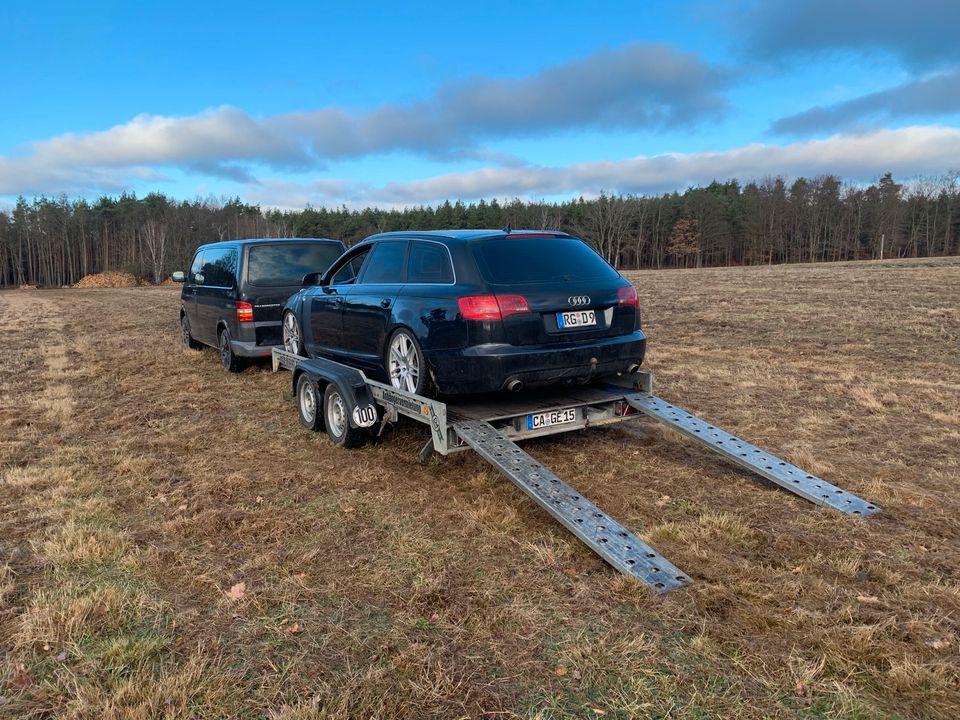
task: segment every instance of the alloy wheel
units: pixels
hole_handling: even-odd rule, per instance
[[[411,393],[416,392],[419,383],[420,373],[420,364],[417,349],[412,340],[406,333],[400,332],[395,336],[390,345],[389,352],[389,374],[391,383],[394,387]]]

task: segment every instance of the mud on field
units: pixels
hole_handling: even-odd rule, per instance
[[[960,696],[960,260],[635,272],[649,343],[648,363],[663,396],[881,506],[884,512],[865,521],[817,508],[762,482],[651,422],[530,442],[524,447],[692,575],[694,585],[662,597],[615,573],[472,453],[417,464],[426,428],[401,423],[384,442],[348,452],[299,427],[286,375],[258,365],[237,376],[221,371],[214,351],[187,352],[178,345],[176,288],[1,292],[0,305],[0,717],[252,717],[325,718],[380,717],[763,717],[954,718]]]

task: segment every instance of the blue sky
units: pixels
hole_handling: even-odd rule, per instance
[[[405,205],[482,197],[556,199],[609,192],[652,193],[720,180],[835,173],[852,181],[870,181],[888,170],[903,179],[960,170],[960,53],[956,41],[960,4],[956,0],[763,2],[689,3],[481,2],[466,7],[426,3],[167,2],[155,5],[124,2],[74,3],[7,0],[0,48],[5,100],[0,117],[0,204],[39,194],[95,197],[104,193],[160,191],[174,197],[235,196],[267,207]]]

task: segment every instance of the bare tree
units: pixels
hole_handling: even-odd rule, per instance
[[[155,283],[160,283],[162,279],[167,238],[167,225],[166,221],[151,219],[145,222],[141,229],[141,237],[149,258],[152,268],[153,279]]]
[[[589,205],[585,218],[586,230],[595,242],[599,253],[609,262],[615,265],[619,264],[619,255],[631,224],[631,208],[626,199],[621,196],[611,196],[601,192],[600,196]]]

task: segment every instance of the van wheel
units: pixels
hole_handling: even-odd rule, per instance
[[[334,445],[347,448],[361,446],[369,437],[365,428],[355,428],[350,425],[350,415],[347,403],[336,384],[332,382],[327,385],[324,394],[324,425],[328,436]]]
[[[232,351],[230,334],[228,329],[224,327],[219,336],[219,347],[221,364],[226,370],[236,373],[241,372],[244,368],[245,363]]]
[[[181,338],[183,346],[188,349],[195,350],[201,349],[202,345],[192,337],[188,319],[186,315],[182,315],[180,320]]]
[[[315,432],[323,429],[323,414],[316,384],[304,373],[299,376],[296,387],[296,395],[299,419],[302,425]]]
[[[287,311],[283,317],[282,328],[283,346],[286,351],[292,354],[306,357],[302,336],[297,318],[293,312]]]
[[[406,392],[432,397],[436,392],[430,377],[424,354],[418,342],[411,332],[402,328],[394,332],[389,341],[385,355],[385,367],[390,382],[393,387]]]

